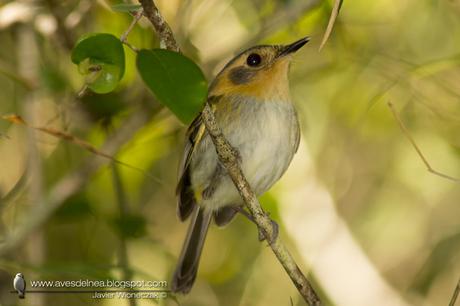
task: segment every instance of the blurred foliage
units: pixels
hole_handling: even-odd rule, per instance
[[[308,146],[309,154],[299,152],[296,158],[313,163],[315,171],[308,174],[323,185],[356,242],[391,287],[410,305],[446,305],[460,276],[460,185],[429,173],[399,128],[386,104],[390,100],[434,169],[460,178],[460,2],[454,0],[344,1],[330,38],[322,52],[317,53],[334,1],[271,0],[157,0],[158,5],[176,34],[185,56],[196,62],[209,80],[237,53],[246,47],[263,43],[283,44],[308,35],[313,40],[294,57],[290,75],[292,96],[298,110],[303,134],[302,144]],[[142,108],[151,120],[121,147],[115,158],[146,171],[149,175],[119,165],[117,176],[112,167],[103,167],[90,177],[83,188],[66,200],[40,230],[36,231],[14,251],[0,259],[0,305],[19,305],[16,296],[10,294],[12,276],[20,270],[29,279],[122,279],[129,274],[134,279],[169,280],[188,225],[178,222],[175,212],[176,169],[182,152],[185,127],[168,109],[162,108],[156,98],[170,107],[167,101],[151,87],[151,83],[173,81],[173,89],[185,79],[199,83],[201,91],[189,93],[179,87],[175,100],[184,104],[173,113],[187,112],[180,120],[188,123],[199,108],[206,90],[202,75],[196,69],[170,80],[136,65],[136,53],[118,42],[132,20],[129,1],[47,0],[42,2],[4,1],[0,5],[0,114],[18,113],[34,126],[46,126],[70,133],[99,147],[122,128],[127,119]],[[303,305],[296,290],[267,247],[259,243],[254,225],[241,217],[223,229],[212,228],[208,236],[196,285],[188,297],[178,297],[181,306],[290,305]],[[0,241],[24,225],[23,217],[65,178],[79,172],[84,161],[98,157],[60,139],[0,120]],[[86,62],[85,74],[94,63],[117,66],[115,82],[110,84],[110,94],[89,93],[80,99],[75,96],[86,82],[70,59],[78,38],[88,33],[107,33],[118,50],[113,59],[95,58],[96,62]],[[147,20],[141,19],[128,36],[129,43],[139,49],[158,49],[159,42]],[[260,199],[272,216],[281,225],[281,237],[285,237],[282,212],[291,208],[280,197],[286,187],[278,185]],[[34,305],[92,305],[100,302],[81,295],[56,295],[37,298]],[[170,68],[178,62],[162,58],[158,61]],[[105,305],[129,304],[120,300],[104,300]],[[289,249],[300,258],[294,244],[286,237]],[[332,300],[333,293],[320,289],[324,298]],[[136,300],[137,305],[152,305],[154,301]],[[171,297],[159,305],[177,305]],[[80,65],[89,53],[73,59]],[[301,199],[307,206],[318,198]],[[345,266],[348,257],[339,256]],[[27,298],[21,305],[33,304]],[[106,51],[104,44],[95,51]],[[313,275],[316,285],[322,283]]]

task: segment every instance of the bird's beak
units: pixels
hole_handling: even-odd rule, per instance
[[[280,50],[279,57],[284,56],[295,52],[298,50],[308,42],[309,42],[310,38],[309,37],[305,37],[301,39],[296,41],[295,42],[288,45],[282,46]]]

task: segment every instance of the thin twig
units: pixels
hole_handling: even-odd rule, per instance
[[[120,41],[131,49],[135,52],[138,52],[139,50],[138,48],[128,43],[127,38],[129,34],[133,29],[134,27],[143,15],[143,11],[142,9],[133,13],[133,19],[132,21],[125,32],[121,35],[120,40]]]
[[[179,52],[179,47],[174,36],[172,31],[169,25],[163,18],[153,0],[138,0],[142,6],[144,11],[144,15],[148,18],[154,27],[156,32],[157,32],[160,40],[160,47],[168,49],[174,51]]]
[[[21,124],[32,129],[37,130],[62,140],[66,141],[82,148],[93,154],[109,159],[115,163],[126,167],[139,172],[145,175],[154,180],[161,185],[161,181],[156,177],[146,171],[145,170],[122,161],[115,158],[115,157],[100,150],[90,143],[71,134],[67,132],[55,129],[55,128],[43,126],[32,126],[25,121],[21,116],[17,115],[6,115],[1,118],[16,124]]]
[[[331,33],[332,33],[333,28],[338,15],[341,7],[344,0],[335,0],[335,1],[332,12],[331,13],[327,27],[321,43],[319,48],[319,52],[322,50],[329,38]]]
[[[33,232],[44,224],[66,200],[84,187],[88,182],[90,177],[101,167],[109,162],[107,159],[97,157],[88,159],[74,172],[67,175],[55,184],[44,200],[44,205],[36,205],[27,212],[23,219],[23,223],[10,233],[6,235],[4,240],[0,245],[0,258],[21,244]],[[147,123],[151,116],[152,112],[142,108],[129,117],[119,129],[107,139],[101,149],[108,154],[114,155],[135,133]]]
[[[89,90],[88,85],[86,82],[78,92],[77,94],[77,98],[81,99],[82,98],[88,94]]]
[[[321,305],[321,302],[308,280],[303,274],[287,249],[279,238],[275,237],[275,231],[272,223],[270,219],[262,209],[255,194],[244,176],[239,164],[238,153],[225,138],[215,119],[214,114],[208,103],[206,103],[202,112],[202,117],[207,130],[216,148],[218,156],[239,192],[247,207],[253,216],[258,228],[262,232],[276,256],[305,300],[310,305]],[[163,18],[152,0],[138,0],[144,8],[144,13],[152,23],[165,47],[174,51],[179,51],[179,47],[169,26]]]
[[[460,293],[460,278],[455,289],[452,297],[450,301],[449,306],[454,306],[458,297]]]
[[[458,179],[440,172],[432,168],[430,164],[423,154],[421,150],[418,146],[415,141],[410,134],[409,130],[406,127],[395,110],[392,103],[389,100],[388,105],[401,130],[406,137],[410,142],[425,165],[428,171],[436,175],[455,182],[460,182],[460,179]]]

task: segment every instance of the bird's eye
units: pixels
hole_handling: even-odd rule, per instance
[[[260,55],[256,53],[253,53],[249,55],[247,59],[247,65],[252,67],[256,67],[259,66],[262,60],[261,56]]]

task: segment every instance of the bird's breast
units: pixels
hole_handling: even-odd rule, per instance
[[[238,150],[241,158],[241,168],[246,178],[256,194],[260,195],[269,189],[282,175],[289,165],[296,150],[299,134],[299,128],[296,113],[291,101],[278,101],[274,100],[264,101],[242,97],[235,97],[219,102],[215,110],[216,119],[224,135],[231,145]],[[214,175],[219,163],[216,152],[209,135],[206,135],[197,148],[192,159],[192,184],[195,190],[203,190],[216,179]],[[219,180],[219,184],[211,198],[202,201],[201,205],[213,209],[228,205],[234,205],[241,202],[240,197],[228,175],[225,179]]]
[[[221,121],[226,122],[222,126],[223,132],[231,144],[238,149],[242,160],[242,170],[254,190],[257,194],[261,194],[270,188],[281,176],[287,168],[295,152],[296,148],[297,140],[299,136],[298,123],[295,109],[290,101],[278,101],[274,100],[260,101],[245,98],[244,102],[232,101],[235,110],[239,119],[233,120],[225,119]]]

